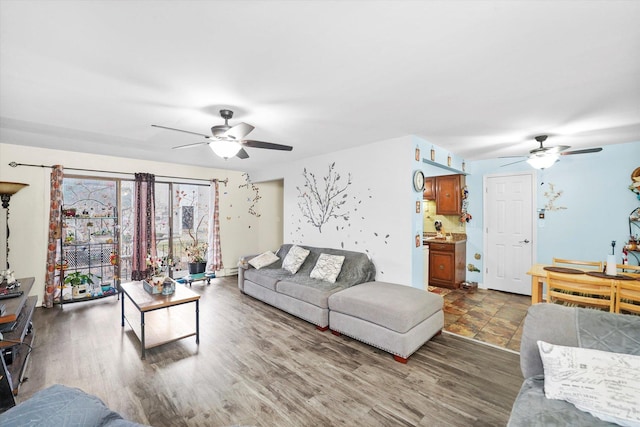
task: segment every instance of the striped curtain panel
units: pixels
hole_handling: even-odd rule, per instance
[[[210,185],[210,194],[209,205],[210,209],[209,216],[208,239],[207,261],[206,272],[212,272],[219,271],[223,269],[222,257],[220,239],[219,212],[219,184],[217,180],[212,180],[212,185]]]
[[[149,276],[148,266],[146,265],[147,256],[156,257],[155,214],[155,175],[146,173],[135,173],[134,196],[134,206],[135,212],[132,261],[132,269],[131,276],[132,280],[143,280]]]
[[[62,186],[64,173],[64,169],[62,165],[53,165],[50,180],[50,207],[47,251],[45,281],[45,288],[43,300],[43,307],[49,308],[53,307],[56,291],[60,284],[55,282],[58,280],[55,273],[56,260],[57,256],[59,235],[62,231],[60,227],[61,223],[61,210],[63,203],[63,193]]]

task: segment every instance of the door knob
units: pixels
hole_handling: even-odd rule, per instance
[[[527,243],[531,242],[527,239],[526,239],[522,241],[519,241],[519,243]]]

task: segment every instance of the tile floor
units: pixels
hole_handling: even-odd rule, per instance
[[[444,311],[446,331],[519,352],[523,321],[527,310],[531,303],[531,296],[513,294],[485,289],[467,290],[458,289],[454,290],[429,286],[430,291],[442,295],[445,301]]]

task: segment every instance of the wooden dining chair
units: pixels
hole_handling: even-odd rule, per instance
[[[631,265],[625,264],[617,264],[616,267],[618,271],[618,273],[623,273],[621,274],[627,273],[631,273],[632,276],[635,276],[636,274],[640,274],[640,266]]]
[[[605,280],[600,283],[595,283],[584,275],[573,275],[547,271],[547,278],[548,291],[547,296],[547,302],[552,303],[557,303],[570,306],[574,306],[596,308],[613,312],[615,308],[615,284],[614,280]]]
[[[603,263],[601,262],[591,261],[573,260],[557,258],[552,259],[554,266],[567,265],[565,264],[572,265],[596,270],[601,272],[603,268]]]
[[[640,315],[640,283],[634,281],[618,280],[616,284],[615,309],[615,313],[636,314]]]

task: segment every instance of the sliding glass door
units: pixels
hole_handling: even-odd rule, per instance
[[[163,182],[155,182],[155,207],[156,245],[157,255],[171,261],[170,275],[175,278],[188,274],[189,248],[195,245],[206,246],[209,223],[209,186],[205,185]],[[77,206],[102,213],[105,209],[115,209],[118,218],[119,244],[118,250],[119,276],[113,278],[125,282],[131,280],[135,210],[134,205],[134,181],[111,178],[89,179],[70,176],[64,179],[65,204]],[[88,183],[92,184],[92,189],[88,190]]]

